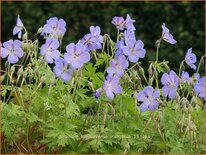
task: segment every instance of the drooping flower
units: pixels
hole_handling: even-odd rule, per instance
[[[116,61],[115,59],[110,60],[110,67],[107,68],[107,73],[110,74],[115,74],[119,77],[121,77],[124,73],[124,71],[127,67],[128,69],[129,64],[124,55],[119,55]]]
[[[126,46],[123,47],[123,52],[127,57],[128,55],[129,61],[130,61],[134,63],[136,63],[139,59],[140,58],[144,58],[146,53],[146,50],[144,48],[144,43],[140,40],[137,41],[133,39],[130,39],[130,40],[126,42]]]
[[[200,97],[206,99],[206,76],[199,78],[197,82],[194,84],[194,88],[193,88],[195,93]]]
[[[173,37],[172,33],[171,35],[169,30],[165,25],[165,23],[163,23],[162,28],[162,36],[163,40],[164,40],[169,43],[171,44],[175,44],[176,42],[176,41]]]
[[[99,49],[101,49],[102,45],[101,45],[103,42],[103,37],[104,36],[100,35],[101,31],[99,26],[93,27],[95,26],[90,26],[90,33],[85,35],[80,42],[85,45],[88,51]]]
[[[164,96],[167,97],[167,96],[171,99],[175,98],[176,97],[176,93],[178,86],[178,77],[176,73],[172,70],[168,73],[170,74],[166,73],[165,73],[162,75],[161,82],[164,86],[163,85],[162,91]]]
[[[42,46],[40,51],[41,55],[43,55],[48,63],[53,63],[54,61],[55,60],[59,58],[60,57],[60,53],[58,49],[59,45],[59,41],[57,39],[51,38],[49,38],[45,41],[47,42],[43,45]]]
[[[24,26],[21,20],[19,15],[18,15],[16,24],[13,30],[13,35],[14,35],[18,34],[18,38],[21,39],[22,33],[22,29],[23,31]]]
[[[116,26],[117,29],[122,30],[124,29],[125,25],[125,21],[123,17],[119,17],[115,16],[112,21],[112,24]]]
[[[153,111],[154,110],[158,107],[159,104],[158,103],[156,99],[160,96],[160,94],[159,90],[154,90],[153,87],[149,86],[145,87],[142,91],[138,93],[136,97],[138,101],[142,102],[142,104],[140,106],[140,111],[143,112],[149,109]]]
[[[135,31],[136,30],[133,24],[135,21],[136,20],[131,19],[131,18],[127,13],[127,16],[125,22],[125,27],[127,30],[128,31]]]
[[[62,58],[57,58],[59,59],[55,60],[55,67],[53,69],[54,75],[57,77],[59,77],[65,82],[69,81],[71,78],[73,70],[74,72],[74,68],[73,68]]]
[[[185,61],[187,64],[188,65],[193,69],[196,70],[196,66],[193,64],[196,63],[197,59],[195,54],[193,53],[192,52],[192,48],[189,48],[185,56]]]
[[[89,62],[90,58],[90,54],[86,51],[86,47],[81,43],[80,42],[75,45],[74,43],[69,43],[71,44],[67,45],[66,50],[67,51],[64,55],[64,59],[65,59],[67,63],[71,64],[72,67],[76,68],[80,68],[84,65],[82,64]]]
[[[49,19],[48,19],[46,23],[43,28],[43,30],[41,34],[42,35],[49,34],[51,38],[52,37],[57,38],[63,37],[66,31],[66,23],[63,19],[59,19],[59,21],[57,17],[53,17]]]
[[[188,72],[184,71],[183,71],[181,75],[181,81],[182,83],[186,83],[191,84],[192,82],[192,78],[190,77]]]
[[[17,40],[10,40],[8,41],[3,43],[3,46],[1,50],[1,57],[4,58],[8,57],[8,59],[7,59],[10,64],[14,64],[18,62],[19,58],[23,57],[24,53],[21,47],[22,44],[21,41]]]
[[[119,78],[115,75],[108,75],[104,83],[103,88],[106,93],[106,94],[108,98],[113,99],[115,94],[118,94],[122,92],[122,88],[119,83]]]

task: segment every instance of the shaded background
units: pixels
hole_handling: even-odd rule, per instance
[[[59,18],[63,18],[67,24],[67,29],[63,43],[65,46],[71,42],[76,42],[89,32],[89,25],[99,25],[102,30],[102,34],[107,33],[116,41],[116,28],[111,23],[113,16],[122,16],[126,17],[127,12],[136,21],[135,23],[136,31],[136,37],[145,43],[145,48],[147,51],[146,58],[140,60],[147,69],[149,60],[155,60],[155,51],[156,53],[155,44],[156,40],[161,36],[161,26],[163,21],[173,34],[175,39],[177,40],[177,44],[173,46],[167,43],[162,43],[158,60],[166,60],[170,62],[171,69],[178,71],[179,66],[187,50],[191,47],[197,55],[199,60],[204,54],[204,2],[2,2],[2,42],[12,38],[18,38],[13,36],[12,35],[12,30],[16,22],[17,15],[19,14],[23,22],[29,33],[31,38],[35,39],[34,35],[37,31],[39,27],[43,26],[48,18],[55,16]],[[202,66],[201,71],[202,76],[204,71]],[[189,72],[193,73],[193,70],[188,69]]]

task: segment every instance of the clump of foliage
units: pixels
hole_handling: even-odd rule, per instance
[[[61,45],[67,28],[65,20],[54,17],[47,20],[45,25],[39,29],[35,35],[46,40],[41,46],[39,40],[31,40],[25,27],[19,16],[12,33],[20,39],[6,41],[1,46],[1,57],[7,59],[1,80],[2,86],[2,153],[9,153],[92,153],[117,153],[122,154],[137,153],[204,153],[204,119],[203,102],[205,98],[205,76],[200,78],[199,71],[204,60],[204,54],[196,67],[197,58],[190,47],[187,52],[184,59],[180,64],[178,75],[168,65],[168,61],[159,62],[158,57],[162,52],[160,46],[165,43],[169,46],[178,43],[163,22],[162,29],[162,34],[156,43],[156,59],[150,62],[147,70],[143,69],[141,61],[147,53],[143,41],[137,39],[135,33],[136,29],[133,24],[135,22],[128,14],[126,18],[122,17],[114,17],[111,23],[117,27],[117,40],[112,40],[108,33],[101,36],[101,30],[99,26],[90,26],[90,32],[77,42],[68,44],[64,50]],[[191,77],[187,70],[196,70]]]

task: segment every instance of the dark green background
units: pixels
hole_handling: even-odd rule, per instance
[[[102,34],[107,33],[115,40],[116,31],[115,27],[111,24],[112,18],[117,15],[126,17],[127,12],[134,19],[136,20],[135,27],[136,25],[136,37],[144,42],[147,53],[146,58],[141,60],[146,68],[149,60],[155,60],[155,42],[160,37],[162,29],[161,28],[162,23],[165,22],[167,26],[173,34],[175,39],[177,40],[177,44],[174,46],[167,43],[162,44],[159,56],[161,60],[169,60],[171,68],[177,70],[181,61],[183,58],[188,48],[193,47],[194,52],[196,53],[199,59],[204,53],[204,2],[2,2],[2,40],[3,42],[9,39],[17,37],[12,36],[12,29],[16,22],[17,15],[20,14],[22,20],[25,26],[30,33],[30,37],[34,38],[33,34],[35,34],[38,28],[44,25],[47,19],[54,16],[65,19],[67,26],[67,31],[63,42],[65,46],[71,42],[76,42],[89,32],[88,28],[91,25],[99,25],[102,30]],[[203,75],[203,66],[201,71]],[[194,71],[189,69],[190,73]]]

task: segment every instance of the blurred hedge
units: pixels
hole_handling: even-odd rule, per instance
[[[132,18],[136,20],[135,27],[136,25],[136,36],[144,42],[147,53],[146,59],[141,60],[146,65],[149,60],[154,60],[155,54],[155,42],[160,37],[162,29],[161,28],[162,23],[165,22],[167,26],[173,34],[178,43],[174,46],[170,45],[166,43],[162,44],[160,51],[160,60],[169,60],[171,68],[176,70],[184,56],[187,49],[192,46],[199,59],[204,53],[204,2],[2,2],[2,40],[4,41],[13,38],[12,33],[13,26],[15,25],[17,15],[20,14],[22,20],[30,34],[35,34],[38,28],[44,25],[46,20],[51,17],[55,16],[59,18],[63,18],[67,23],[67,31],[64,40],[64,46],[70,42],[76,42],[83,37],[84,34],[88,33],[88,29],[90,25],[99,25],[102,29],[102,33],[109,33],[115,40],[116,31],[115,27],[111,24],[112,19],[115,15],[126,17],[127,12]],[[202,73],[203,75],[203,68]]]

